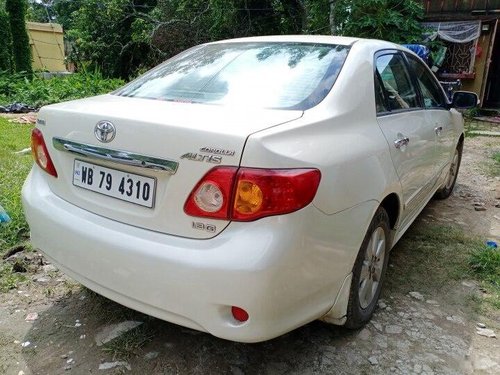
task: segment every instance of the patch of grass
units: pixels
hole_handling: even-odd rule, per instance
[[[469,258],[469,265],[476,276],[482,281],[482,285],[487,292],[486,301],[492,306],[497,309],[500,309],[500,249],[484,246],[481,248],[475,249],[471,254]]]
[[[6,226],[0,227],[0,258],[10,248],[24,243],[28,240],[29,229],[23,213],[20,194],[23,183],[33,163],[31,154],[25,155],[18,155],[14,153],[30,146],[30,133],[33,126],[10,123],[4,118],[0,118],[0,205],[6,210],[12,221]],[[12,288],[16,288],[19,283],[26,281],[26,276],[22,273],[14,272],[11,263],[6,263],[0,260],[0,291],[4,292]]]
[[[494,176],[492,177],[500,176],[500,152],[496,151],[498,152],[494,152],[491,157],[492,161],[492,162],[489,167],[488,171],[489,175]]]
[[[112,355],[113,360],[126,360],[134,356],[139,355],[142,347],[143,347],[154,338],[154,333],[151,327],[146,322],[141,325],[115,339],[104,345],[102,349],[103,351]]]
[[[465,122],[464,121],[464,126],[465,136],[468,137],[476,137],[481,135],[479,135],[471,132],[478,131],[496,131],[497,129],[497,125],[486,121],[477,120],[472,118],[464,118]]]
[[[464,131],[465,137],[470,137],[470,138],[478,136],[477,134],[471,133],[472,131],[481,130],[482,130],[479,124],[479,122],[473,119],[469,119],[465,118],[464,127]]]
[[[6,227],[0,227],[0,255],[4,254],[6,250],[27,240],[28,238],[29,229],[23,213],[20,194],[23,183],[30,170],[33,163],[31,154],[25,155],[19,155],[14,153],[30,146],[30,137],[32,126],[10,123],[4,118],[0,118],[0,132],[1,136],[0,145],[0,204],[6,211],[12,220]]]
[[[500,287],[500,251],[496,248],[484,246],[484,248],[475,250],[471,255],[469,262],[472,268],[477,275],[482,279],[496,285]]]
[[[481,239],[471,237],[458,228],[446,226],[439,226],[422,222],[416,222],[396,246],[391,254],[390,262],[393,266],[389,268],[386,280],[386,290],[398,292],[405,294],[411,291],[419,291],[430,298],[438,293],[448,299],[448,303],[453,304],[457,293],[456,284],[458,280],[471,279],[476,279],[482,282],[482,286],[487,290],[486,298],[471,298],[469,304],[475,310],[481,309],[481,304],[485,303],[496,308],[500,308],[500,251],[487,250]],[[456,304],[462,303],[461,296],[457,296]]]
[[[34,107],[39,107],[48,104],[97,95],[110,92],[123,85],[124,81],[117,79],[105,79],[99,71],[87,72],[77,73],[65,76],[57,76],[49,79],[45,79],[40,77],[35,77],[31,80],[26,79],[22,74],[13,74],[0,73],[0,105],[6,105],[15,102],[22,102]]]
[[[457,280],[468,274],[468,266],[467,261],[470,250],[482,244],[468,237],[460,230],[452,227],[431,225],[421,222],[416,222],[397,245],[391,254],[391,263],[395,265],[390,270],[391,275],[388,280],[396,283],[395,287],[403,288],[407,291],[415,290],[428,291],[434,290],[437,285],[445,285],[453,280]]]
[[[26,274],[14,272],[11,265],[3,263],[5,264],[0,264],[0,292],[6,292],[11,289],[13,289],[17,287],[19,283],[25,282],[27,279]]]

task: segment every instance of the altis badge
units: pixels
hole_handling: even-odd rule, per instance
[[[235,150],[227,150],[219,148],[213,147],[203,147],[197,152],[189,152],[184,154],[179,158],[199,162],[205,162],[215,164],[221,164],[223,156],[235,156]]]

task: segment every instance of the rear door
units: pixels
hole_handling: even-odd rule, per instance
[[[389,52],[384,51],[375,56],[375,75],[377,102],[377,116],[379,125],[388,143],[391,156],[402,186],[405,214],[408,215],[421,205],[421,201],[429,195],[432,188],[432,182],[437,170],[435,162],[435,133],[433,128],[429,127],[425,112],[421,105],[420,97],[410,76],[404,56],[397,51]]]

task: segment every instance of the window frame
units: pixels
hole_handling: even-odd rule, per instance
[[[424,110],[436,110],[440,109],[443,110],[449,110],[449,101],[446,95],[442,86],[439,82],[437,78],[434,74],[424,62],[417,56],[407,52],[403,50],[403,53],[408,69],[412,74],[410,74],[411,78],[414,82],[414,84],[417,88],[419,92],[421,101],[421,105]],[[410,63],[410,59],[412,59],[424,66],[424,68],[434,81],[441,95],[443,105],[441,106],[425,107],[424,97],[419,84],[418,79],[415,73],[412,69]]]
[[[373,89],[375,94],[375,80],[378,80],[379,84],[381,85],[384,98],[384,103],[387,109],[385,112],[376,112],[376,116],[383,116],[400,113],[407,112],[416,111],[424,109],[423,104],[421,93],[419,88],[416,84],[415,80],[411,73],[408,62],[405,55],[400,50],[396,49],[382,49],[375,52],[373,62],[374,81],[374,85]],[[383,85],[382,79],[378,71],[377,66],[377,59],[381,57],[388,55],[399,55],[408,74],[409,78],[409,82],[412,86],[415,92],[417,101],[418,107],[403,108],[391,110],[389,104],[387,93]]]
[[[383,116],[405,112],[420,110],[444,110],[449,111],[450,107],[450,102],[442,86],[439,81],[426,64],[422,62],[419,57],[408,52],[397,49],[382,49],[374,52],[373,62],[374,84],[373,90],[375,94],[375,81],[378,80],[383,89],[382,88],[384,103],[387,110],[383,112],[376,112],[376,116]],[[377,59],[382,56],[387,55],[397,55],[395,54],[401,55],[410,77],[411,82],[416,92],[419,107],[395,109],[397,110],[391,110],[389,104],[387,97],[387,93],[383,86],[380,75],[377,69]],[[408,56],[412,57],[425,66],[425,68],[430,73],[440,89],[441,94],[443,101],[443,107],[432,107],[426,108],[424,104],[424,99],[417,79],[412,68],[411,68]]]

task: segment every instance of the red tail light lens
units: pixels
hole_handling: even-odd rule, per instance
[[[208,172],[192,191],[185,205],[184,210],[188,215],[220,219],[242,221],[251,221],[268,216],[290,213],[298,210],[309,204],[315,196],[321,177],[319,170],[315,169],[265,169],[226,167],[217,167]]]
[[[47,149],[42,132],[38,128],[34,128],[32,132],[31,139],[31,146],[33,157],[36,163],[45,171],[51,175],[57,178],[58,176],[57,172],[54,166]]]
[[[184,211],[191,216],[207,217],[219,219],[227,219],[229,215],[229,210],[232,193],[232,188],[237,169],[236,167],[218,167],[209,171],[194,188],[184,206]]]

